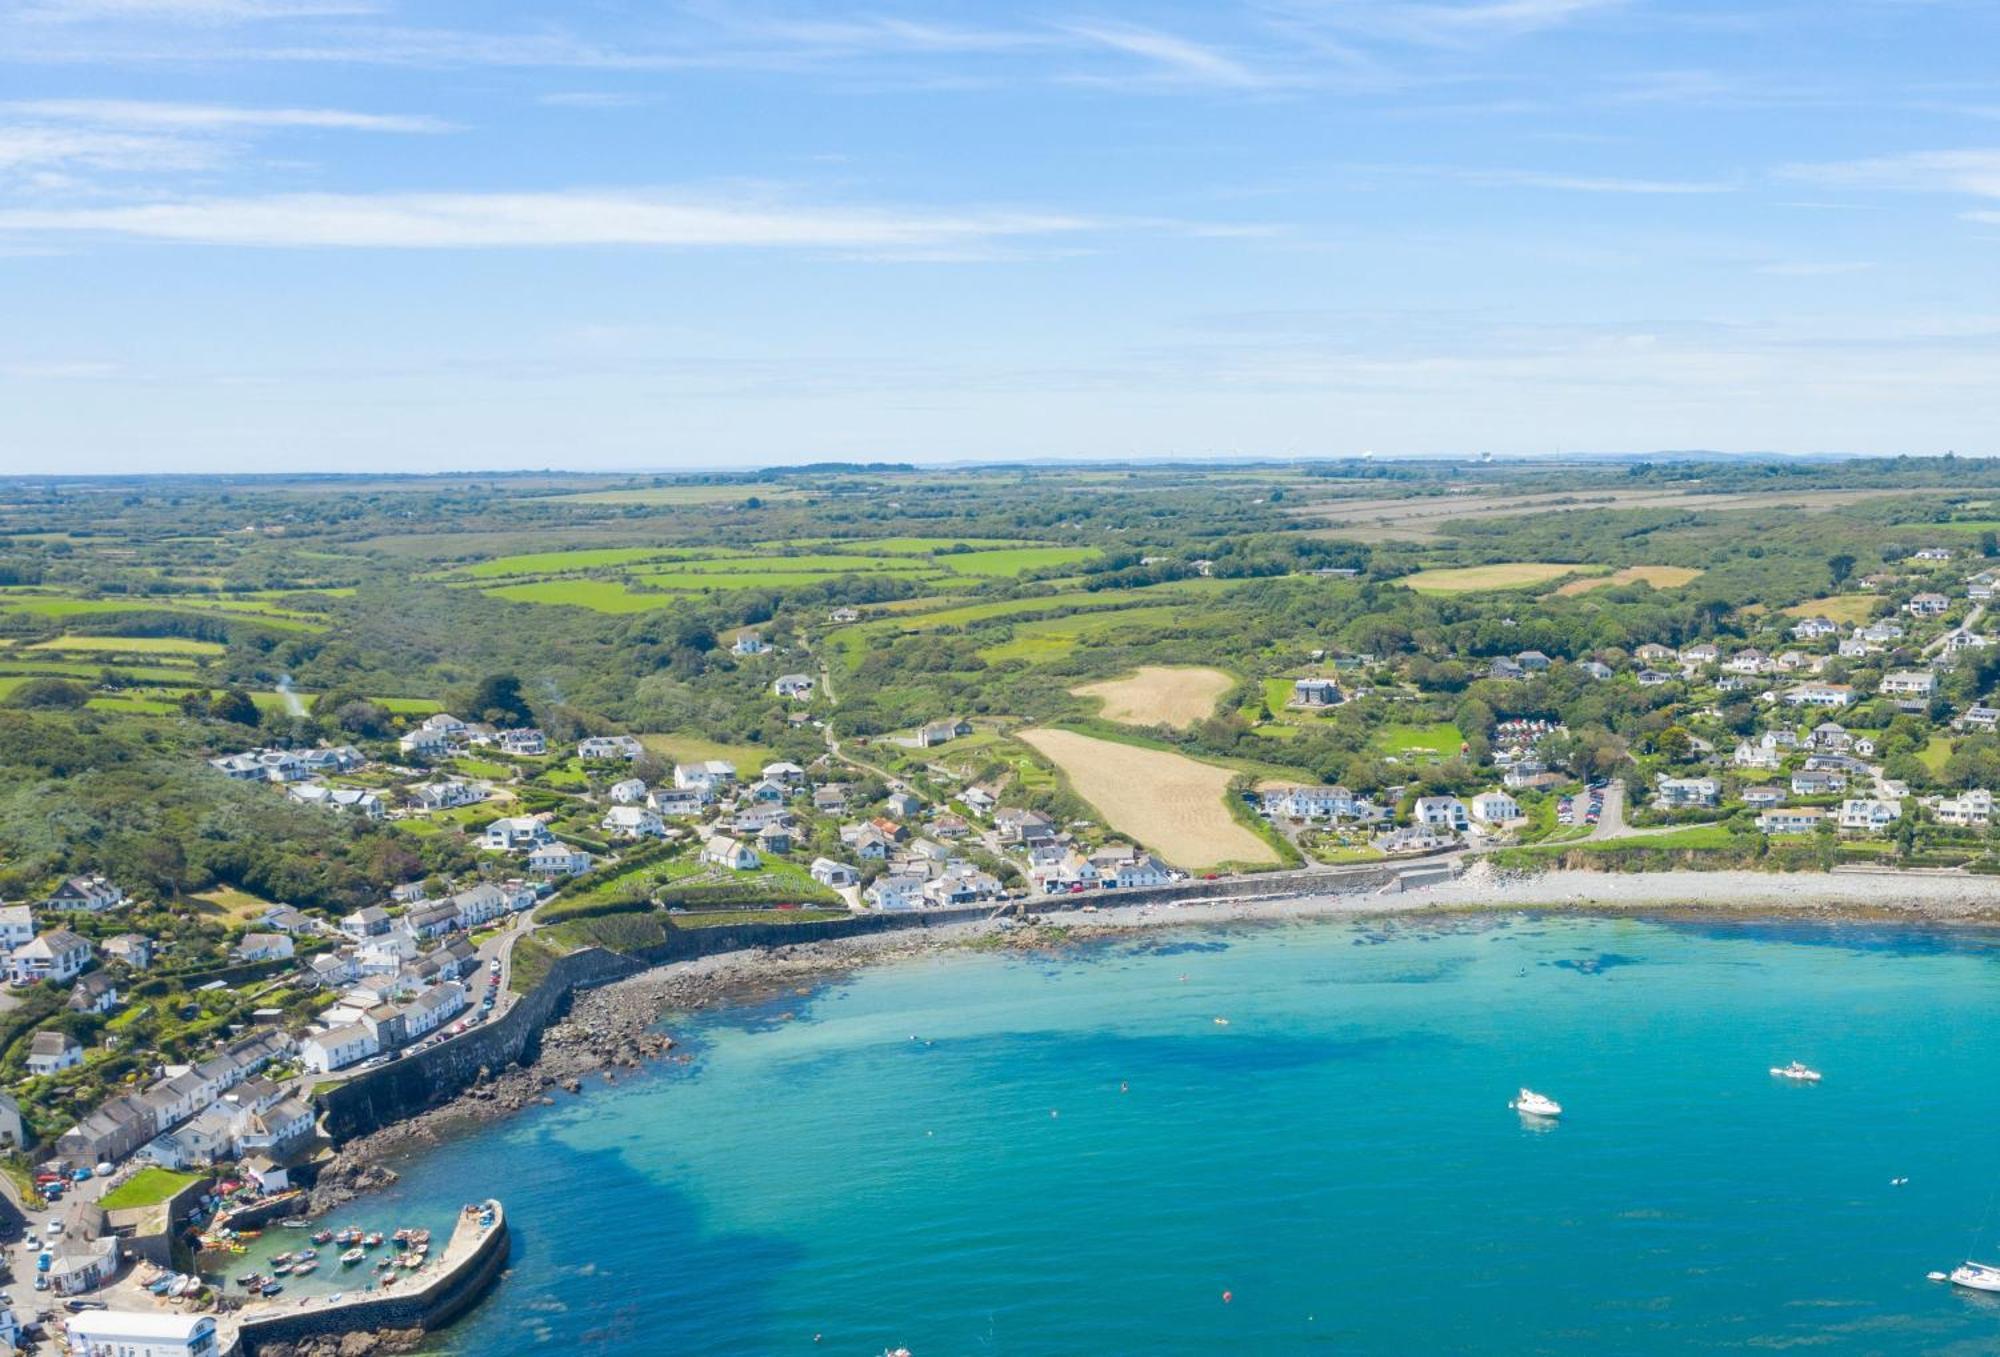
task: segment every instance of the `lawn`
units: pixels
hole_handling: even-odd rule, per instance
[[[152,1206],[166,1201],[185,1188],[201,1180],[200,1175],[172,1172],[153,1165],[140,1169],[124,1182],[103,1197],[98,1204],[106,1211]]]
[[[671,594],[635,594],[620,582],[579,578],[509,585],[483,590],[488,595],[510,601],[538,604],[581,607],[604,613],[620,614],[650,611],[672,606],[680,601]]]
[[[1374,746],[1381,752],[1401,757],[1416,753],[1428,753],[1442,759],[1457,755],[1464,738],[1458,727],[1449,722],[1426,725],[1393,724],[1384,727],[1375,735]]]
[[[1931,735],[1927,745],[1916,757],[1934,774],[1941,774],[1952,751],[1952,742],[1946,735]]]
[[[1468,567],[1429,569],[1405,576],[1396,582],[1418,592],[1435,593],[1490,591],[1527,588],[1575,574],[1604,571],[1605,567],[1568,563],[1526,562],[1507,562]]]
[[[26,648],[33,651],[104,652],[139,654],[176,654],[200,656],[223,656],[227,646],[214,642],[176,637],[136,637],[71,635],[36,643]]]
[[[1839,623],[1854,625],[1864,624],[1872,618],[1880,599],[1873,594],[1862,593],[1830,596],[1801,603],[1782,609],[1785,615],[1800,617],[1822,616]]]
[[[647,733],[639,736],[642,744],[649,750],[680,764],[712,759],[726,760],[736,765],[740,774],[754,774],[766,763],[776,761],[779,757],[770,747],[755,745],[732,745],[709,740],[699,736],[662,733]]]
[[[272,902],[249,892],[225,885],[192,896],[202,907],[200,911],[204,915],[224,917],[231,924],[244,924],[255,920],[273,906]]]

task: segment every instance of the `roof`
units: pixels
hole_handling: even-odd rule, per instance
[[[66,1322],[70,1332],[98,1342],[109,1342],[121,1339],[184,1342],[215,1327],[214,1316],[165,1311],[108,1310],[87,1311],[69,1317]]]
[[[43,1030],[35,1033],[31,1041],[31,1054],[61,1054],[78,1047],[76,1039],[67,1032],[52,1030]]]

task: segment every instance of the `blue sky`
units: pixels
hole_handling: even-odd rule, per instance
[[[821,459],[1535,453],[1672,449],[1982,453],[2000,428],[2000,10],[1991,0],[1290,0],[793,3],[439,3],[432,0],[0,0],[0,467],[24,471],[716,467]]]

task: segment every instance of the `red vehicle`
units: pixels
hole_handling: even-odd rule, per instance
[[[1219,879],[1219,874],[1210,872],[1203,875],[1202,879],[1206,881],[1213,881]]]

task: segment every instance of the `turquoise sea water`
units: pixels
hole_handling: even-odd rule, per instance
[[[871,969],[813,991],[669,1021],[697,1057],[492,1127],[404,1164],[405,1181],[369,1210],[381,1220],[446,1217],[461,1200],[503,1195],[517,1234],[512,1275],[447,1341],[466,1357],[540,1350],[613,1354],[957,1354],[1538,1352],[1661,1353],[1799,1347],[1830,1354],[2000,1351],[2000,1304],[1924,1281],[1973,1249],[1998,1261],[2000,941],[1989,935],[1792,926],[1722,927],[1516,916],[1444,926],[1320,924],[1150,936],[1053,956],[954,954]],[[1529,1128],[1505,1104],[1527,1082],[1570,1109],[1554,1129]],[[1797,1057],[1826,1072],[1819,1087],[1784,1084],[1766,1070]]]

